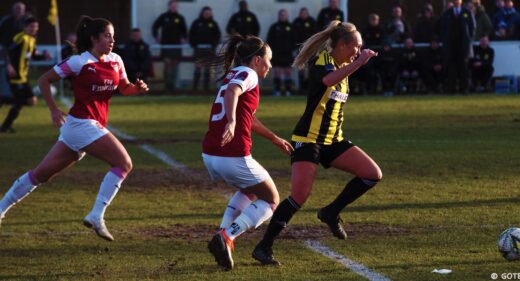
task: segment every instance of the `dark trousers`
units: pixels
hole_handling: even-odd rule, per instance
[[[483,66],[479,67],[473,67],[472,70],[472,86],[475,87],[480,86],[486,88],[493,75],[494,69],[492,66]]]
[[[446,63],[447,73],[448,76],[447,81],[447,91],[453,93],[468,93],[469,79],[468,58],[461,55],[455,55],[450,56]]]
[[[18,116],[23,106],[27,104],[27,100],[33,97],[32,89],[30,88],[29,84],[25,83],[26,84],[10,84],[11,91],[13,95],[13,97],[11,101],[12,105],[1,127],[0,126],[0,131],[5,131],[12,128],[12,125],[14,121]]]

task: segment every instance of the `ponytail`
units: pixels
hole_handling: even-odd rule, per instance
[[[100,34],[104,32],[107,26],[112,25],[112,23],[106,19],[100,18],[92,19],[90,16],[82,15],[76,29],[77,41],[76,46],[74,46],[78,53],[82,53],[91,49],[93,45],[91,40],[92,36],[98,38]]]
[[[230,35],[217,55],[201,58],[197,58],[197,62],[202,65],[218,70],[223,68],[224,72],[220,78],[217,81],[224,79],[227,73],[231,70],[234,65],[248,65],[255,56],[259,56],[263,57],[266,53],[266,49],[268,45],[259,38],[255,36],[250,36],[244,37],[237,33]]]
[[[331,51],[341,39],[342,40],[348,43],[354,38],[354,34],[358,32],[354,24],[335,20],[330,23],[326,29],[312,36],[303,43],[298,54],[293,63],[292,66],[299,69],[303,69],[308,61],[322,51],[325,50]]]

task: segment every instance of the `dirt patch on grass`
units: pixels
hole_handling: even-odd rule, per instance
[[[218,230],[216,225],[192,225],[176,224],[167,227],[153,228],[143,230],[136,232],[147,238],[163,238],[187,240],[207,240]],[[401,226],[394,226],[372,223],[368,224],[360,223],[346,224],[344,227],[347,232],[349,239],[356,239],[361,237],[374,236],[395,236],[415,234],[421,232],[421,229]],[[333,236],[327,226],[323,225],[290,225],[280,234],[279,239],[299,240],[308,239],[314,239],[329,238]],[[262,237],[268,225],[264,224],[256,230],[247,232],[241,236],[241,239],[250,239],[259,241]]]

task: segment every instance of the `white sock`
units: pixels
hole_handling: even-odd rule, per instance
[[[5,214],[10,208],[30,194],[38,185],[37,181],[31,171],[29,171],[16,180],[8,191],[0,201],[0,216],[4,216]]]
[[[261,200],[257,200],[249,205],[234,221],[225,231],[228,237],[233,240],[240,235],[249,229],[256,228],[273,215],[273,211],[271,205],[265,201]]]
[[[107,173],[102,182],[100,186],[100,189],[95,202],[93,208],[91,212],[92,215],[98,218],[103,218],[105,211],[107,207],[115,197],[124,179],[124,176],[116,171],[114,171],[115,167]]]
[[[225,211],[223,215],[222,220],[220,227],[221,229],[225,229],[229,227],[232,223],[240,214],[244,209],[252,203],[252,202],[247,195],[239,191],[233,195],[229,201]]]

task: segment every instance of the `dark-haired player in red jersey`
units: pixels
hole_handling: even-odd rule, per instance
[[[46,182],[53,177],[82,158],[87,153],[108,163],[112,167],[101,183],[99,192],[92,210],[83,220],[84,225],[95,230],[98,236],[109,241],[114,240],[104,223],[104,212],[117,193],[123,181],[132,168],[132,163],[130,157],[124,147],[115,136],[105,128],[107,122],[109,102],[111,97],[117,90],[124,95],[136,95],[148,91],[147,85],[139,80],[134,84],[128,81],[122,59],[116,54],[111,52],[115,42],[113,25],[105,19],[93,19],[85,16],[80,20],[77,30],[78,39],[77,48],[80,54],[72,56],[59,64],[41,76],[39,80],[39,86],[42,94],[50,110],[54,125],[60,129],[59,139],[39,165],[34,170],[30,170],[15,181],[9,190],[0,201],[0,222],[10,208],[27,196],[40,184]],[[72,109],[67,115],[59,109],[52,97],[50,88],[51,83],[64,78],[71,78],[75,99]]]
[[[286,141],[280,138],[266,127],[256,118],[255,113],[258,107],[260,94],[258,82],[258,78],[265,78],[271,66],[272,53],[270,47],[259,38],[253,36],[243,37],[237,34],[231,37],[227,43],[227,48],[223,54],[214,58],[210,65],[223,65],[225,70],[224,79],[212,107],[209,123],[209,129],[203,141],[203,159],[212,180],[223,180],[229,185],[240,189],[231,198],[225,211],[219,231],[208,244],[209,249],[219,265],[229,270],[233,268],[233,260],[231,255],[234,239],[249,229],[255,228],[271,217],[275,208],[279,201],[279,196],[275,185],[269,174],[251,155],[250,150],[252,146],[251,131],[269,140],[287,154],[292,152],[292,146]],[[231,62],[235,62],[238,66],[231,70]]]

